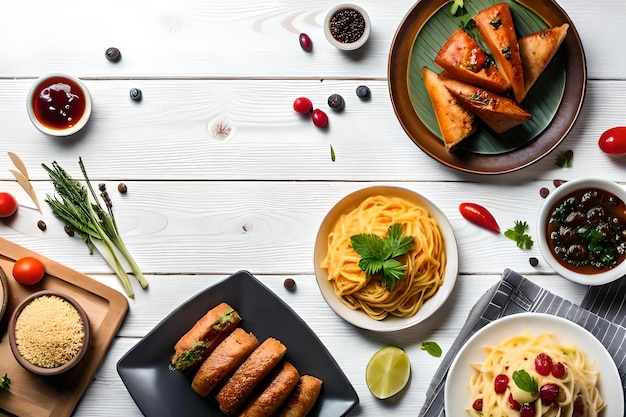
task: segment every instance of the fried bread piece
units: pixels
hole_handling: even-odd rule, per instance
[[[192,384],[192,389],[201,396],[205,397],[220,384],[242,364],[251,353],[255,349],[259,346],[259,341],[253,334],[247,332],[241,328],[236,328],[227,338],[222,341],[202,364],[193,379]]]
[[[438,75],[433,71],[426,67],[421,70],[423,78],[443,139],[446,150],[451,151],[457,146],[466,138],[475,131],[476,127],[474,114],[469,110],[467,106],[455,98],[445,86]]]
[[[565,23],[560,26],[539,31],[519,39],[518,42],[524,73],[525,92],[528,92],[553,58],[562,43],[566,37],[569,26],[569,24]]]
[[[202,362],[215,348],[222,341],[234,330],[242,320],[238,313],[231,306],[226,303],[221,303],[207,312],[203,317],[198,320],[190,330],[181,337],[174,347],[175,352],[171,360],[171,367],[181,371],[199,366]]]
[[[509,6],[505,3],[498,3],[479,12],[474,18],[478,31],[492,54],[502,75],[508,80],[511,85],[516,101],[520,104],[525,96],[526,91],[524,85],[524,75],[514,23],[510,11]]]
[[[217,394],[216,397],[220,410],[227,415],[233,415],[241,409],[253,391],[261,382],[281,360],[285,354],[287,349],[279,340],[272,338],[268,338],[258,347],[249,356],[235,372]]]
[[[298,384],[287,400],[280,412],[279,417],[305,417],[314,405],[321,391],[322,385],[323,383],[321,379],[308,375],[301,376]]]
[[[491,65],[486,54],[479,46],[473,38],[466,33],[463,29],[459,28],[451,35],[439,51],[435,58],[435,62],[445,70],[451,77],[467,83],[472,84],[496,93],[503,93],[508,90],[511,86],[507,79],[503,77],[495,66]]]
[[[446,78],[443,83],[450,91],[453,95],[471,107],[472,111],[480,118],[496,133],[503,133],[520,124],[530,119],[531,115],[514,101],[479,88],[450,78]]]
[[[283,361],[272,373],[266,387],[256,396],[249,403],[239,415],[241,417],[269,417],[275,414],[288,397],[300,380],[300,375],[296,368],[289,362]]]

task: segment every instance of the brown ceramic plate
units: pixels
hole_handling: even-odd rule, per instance
[[[432,108],[421,77],[421,70],[425,65],[439,73],[441,69],[433,61],[439,49],[459,24],[459,18],[450,14],[451,2],[444,0],[422,0],[417,2],[405,17],[396,32],[389,54],[388,75],[391,98],[397,118],[408,135],[423,151],[444,165],[465,172],[479,174],[500,174],[514,171],[532,164],[552,151],[566,136],[572,127],[580,111],[585,93],[586,81],[586,63],[581,41],[572,22],[564,11],[552,0],[504,0],[510,6],[518,34],[523,36],[544,28],[557,26],[567,22],[570,26],[566,39],[546,70],[530,91],[523,104],[533,116],[531,120],[502,135],[496,135],[485,127],[481,127],[456,150],[450,154],[444,147]],[[472,16],[479,11],[496,3],[501,0],[473,0],[465,5]]]
[[[2,320],[4,314],[8,303],[8,281],[4,271],[0,268],[0,320]]]

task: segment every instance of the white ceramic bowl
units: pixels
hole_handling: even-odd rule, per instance
[[[353,325],[360,328],[380,332],[387,332],[396,331],[412,327],[422,322],[431,316],[446,302],[454,287],[458,273],[458,253],[456,241],[452,228],[445,214],[436,206],[422,195],[404,188],[388,186],[373,186],[356,191],[346,196],[337,203],[324,218],[317,234],[314,252],[314,267],[318,285],[327,304],[342,318]],[[354,310],[345,305],[335,293],[332,283],[328,281],[328,271],[320,266],[326,256],[328,247],[327,242],[328,236],[340,216],[351,211],[367,198],[375,195],[381,195],[399,197],[425,208],[437,222],[443,236],[446,253],[446,270],[443,284],[432,297],[427,300],[413,317],[398,317],[390,315],[382,320],[375,320],[361,310]]]
[[[580,284],[587,285],[602,285],[616,280],[626,275],[626,261],[622,262],[611,269],[601,272],[588,274],[576,272],[563,266],[555,257],[554,253],[552,252],[547,231],[548,222],[554,207],[567,196],[574,192],[584,189],[600,189],[614,194],[624,202],[626,202],[626,190],[617,183],[602,179],[587,178],[569,181],[564,183],[551,192],[546,199],[538,214],[537,226],[538,240],[539,246],[542,254],[547,263],[560,275],[567,279]]]
[[[324,21],[324,33],[328,41],[333,45],[339,49],[348,51],[355,50],[362,47],[367,41],[371,32],[371,21],[366,11],[359,6],[352,4],[346,4],[348,3],[338,5],[332,8],[327,14]],[[351,9],[361,14],[365,22],[364,32],[360,38],[353,42],[343,42],[335,38],[332,34],[330,27],[331,19],[339,12],[343,10],[349,10]]]
[[[91,114],[92,108],[91,96],[88,90],[81,80],[71,75],[59,73],[51,73],[40,77],[31,87],[28,93],[26,102],[28,115],[34,126],[43,133],[53,136],[69,136],[78,132],[85,126],[89,119]],[[36,104],[40,99],[41,94],[43,90],[48,90],[51,85],[61,85],[66,95],[71,94],[73,97],[73,102],[68,103],[65,99],[59,100],[63,95],[55,88],[53,107],[59,105],[57,110],[53,114],[36,110]],[[60,111],[70,112],[74,109],[78,110],[73,120],[68,121],[67,116],[60,116]],[[44,93],[48,98],[53,94]],[[50,123],[51,118],[58,123]]]

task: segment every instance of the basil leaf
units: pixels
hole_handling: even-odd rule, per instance
[[[525,392],[534,393],[538,392],[539,388],[536,380],[530,376],[527,371],[523,370],[514,371],[512,376],[513,380],[518,387]]]
[[[441,357],[442,353],[442,350],[440,346],[435,342],[431,341],[426,341],[428,342],[423,342],[421,346],[421,349],[426,351],[431,355],[435,357]]]

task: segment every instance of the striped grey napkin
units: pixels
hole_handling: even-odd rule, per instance
[[[580,325],[592,333],[604,345],[615,361],[622,381],[622,387],[626,386],[626,282],[624,278],[614,284],[609,284],[605,286],[591,287],[580,306],[551,293],[508,268],[503,274],[501,281],[489,290],[473,307],[463,328],[444,358],[427,391],[425,403],[420,412],[418,417],[438,417],[445,416],[444,407],[444,386],[449,367],[456,354],[470,336],[489,323],[503,316],[524,312],[534,312],[551,314],[565,318]]]

